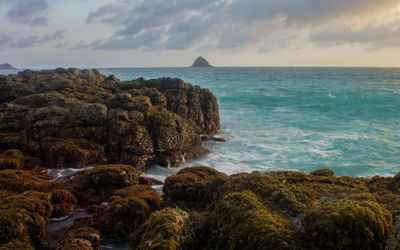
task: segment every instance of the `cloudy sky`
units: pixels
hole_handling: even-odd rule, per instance
[[[199,55],[206,57],[215,66],[389,66],[400,67],[400,0],[224,0],[44,0],[0,0],[0,63],[8,62],[20,68],[51,68],[59,66],[92,67],[187,66]]]

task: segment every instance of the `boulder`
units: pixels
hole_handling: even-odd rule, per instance
[[[248,191],[237,193],[232,193],[225,196],[218,204],[215,211],[215,221],[213,231],[215,235],[211,236],[209,244],[211,248],[216,249],[295,249],[294,241],[295,231],[290,221],[281,214],[268,207],[263,205],[253,193]]]
[[[0,155],[0,170],[5,169],[20,169],[23,167],[24,163],[24,157],[21,151],[17,150],[7,150],[7,151],[1,154]]]
[[[99,231],[94,229],[90,227],[77,227],[79,228],[74,228],[68,231],[60,242],[58,242],[56,249],[59,250],[75,249],[84,250],[88,249],[89,250],[100,250],[100,235]]]
[[[210,205],[218,200],[218,197],[224,193],[223,188],[225,183],[229,181],[228,176],[211,168],[203,166],[197,166],[195,167],[190,167],[180,170],[176,175],[170,176],[165,180],[163,190],[166,196],[173,202],[186,201],[195,203],[197,207],[203,207]]]
[[[80,172],[68,183],[73,187],[73,192],[79,201],[83,202],[87,202],[90,204],[98,204],[108,199],[112,195],[115,190],[137,184],[139,183],[139,177],[140,173],[135,167],[128,165],[102,165],[94,167],[95,168]]]
[[[39,249],[44,249],[48,247],[46,236],[46,229],[49,222],[49,219],[52,213],[52,207],[50,197],[50,195],[32,191],[23,195],[15,196],[10,196],[0,203],[0,245],[9,244],[15,244],[19,241],[18,245],[23,243],[21,242],[31,242],[32,246]]]
[[[391,213],[382,206],[377,203],[375,199],[368,194],[361,196],[359,195],[336,201],[324,202],[313,208],[304,215],[302,222],[306,233],[317,248],[330,249],[385,249],[385,242],[388,238],[393,227],[392,222],[393,222]]]
[[[144,223],[148,218],[152,212],[158,210],[163,207],[163,202],[161,196],[153,189],[147,185],[135,185],[116,191],[110,202],[99,206],[96,210],[93,219],[95,224],[100,231],[103,238],[104,237],[127,239],[128,235]]]
[[[145,249],[143,250],[152,249],[193,249],[194,237],[194,233],[189,214],[181,209],[167,208],[163,209],[152,213],[147,221],[137,230],[130,236],[130,245],[132,249]]]

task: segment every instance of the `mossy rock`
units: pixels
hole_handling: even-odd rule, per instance
[[[257,195],[264,204],[277,206],[291,215],[295,215],[302,212],[316,203],[318,194],[314,189],[301,184],[309,181],[308,176],[304,174],[293,172],[293,174],[288,176],[281,175],[281,173],[262,173],[254,172],[250,174],[241,174],[232,178],[230,190],[232,192],[238,192],[248,190]]]
[[[23,242],[30,241],[35,248],[42,249],[47,247],[46,230],[52,210],[50,195],[32,191],[23,195],[15,196],[10,196],[0,203],[0,244],[6,244],[13,241],[19,241]]]
[[[20,169],[23,167],[24,161],[24,157],[21,151],[17,150],[7,150],[7,151],[1,154],[0,155],[0,170],[5,169]]]
[[[173,201],[189,201],[196,202],[197,205],[201,204],[205,206],[211,202],[215,202],[217,198],[216,195],[220,194],[223,186],[229,179],[227,175],[208,167],[202,166],[198,166],[194,167],[190,167],[180,170],[176,175],[170,176],[165,180],[163,191],[168,198]]]
[[[392,223],[393,221],[391,213],[381,205],[377,203],[373,197],[369,194],[353,196],[336,201],[324,202],[309,211],[306,212],[302,220],[302,224],[306,233],[315,246],[324,249],[384,249],[385,243],[389,236],[393,227]]]
[[[120,165],[113,164],[109,165],[100,165],[88,170],[78,173],[69,183],[73,188],[73,192],[77,199],[80,201],[98,204],[108,199],[112,195],[115,190],[129,186],[134,185],[139,183],[140,172],[135,167],[128,165]]]
[[[132,249],[141,249],[148,250],[152,249],[167,250],[193,249],[194,233],[189,214],[183,210],[171,208],[166,208],[152,213],[146,223],[133,233],[130,238],[130,245]]]
[[[91,249],[96,250],[100,249],[100,235],[99,231],[94,229],[90,227],[85,226],[83,227],[73,228],[66,233],[64,237],[57,245],[56,249],[62,250],[65,249]]]
[[[153,189],[147,185],[135,185],[116,191],[114,196],[111,197],[111,202],[97,207],[93,220],[99,229],[103,237],[126,239],[129,235],[146,221],[152,212],[158,210],[164,206],[161,196]]]
[[[33,250],[35,249],[29,241],[25,241],[13,240],[8,243],[1,246],[0,245],[0,250]]]
[[[245,191],[244,192],[232,193],[225,196],[217,205],[215,212],[214,238],[210,242],[211,248],[224,249],[295,249],[294,241],[295,231],[292,225],[288,219],[280,213],[275,211],[264,205],[260,201],[251,191]]]
[[[60,182],[58,181],[54,181],[50,182],[47,175],[41,175],[34,171],[22,170],[14,170],[8,169],[10,170],[0,170],[0,189],[8,190],[14,192],[20,193],[25,191],[32,190],[47,192],[55,188],[61,188],[65,187],[65,183]]]
[[[71,249],[78,250],[92,250],[94,249],[89,241],[85,239],[75,238],[66,238],[62,240],[57,244],[56,250],[73,250]]]
[[[106,163],[106,159],[104,153],[104,148],[100,145],[85,139],[61,139],[55,138],[47,137],[42,140],[42,145],[44,152],[44,162],[48,168],[53,168],[72,167],[76,168],[88,166],[98,164],[102,164]]]
[[[75,210],[75,209],[77,205],[77,200],[73,194],[70,191],[62,189],[56,189],[51,191],[51,199],[53,207],[52,217],[61,217],[66,216]]]
[[[333,171],[330,169],[319,169],[317,170],[313,171],[309,174],[311,175],[322,176],[332,177],[335,177],[334,171]]]

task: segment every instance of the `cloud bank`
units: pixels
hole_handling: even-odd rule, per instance
[[[23,24],[27,24],[33,26],[39,26],[48,24],[48,19],[46,15],[49,8],[49,4],[47,0],[0,0],[0,4],[3,3],[9,8],[6,12],[6,16],[9,21],[16,23]]]
[[[373,16],[379,17],[400,5],[400,0],[279,0],[202,0],[156,0],[136,1],[122,0],[114,3],[105,5],[90,13],[85,21],[89,24],[99,23],[116,27],[116,32],[103,39],[95,41],[85,46],[95,49],[108,50],[163,49],[184,50],[188,49],[199,50],[210,50],[214,49],[229,50],[252,48],[260,52],[267,51],[279,47],[293,45],[303,40],[310,41],[325,46],[356,42],[365,44],[372,48],[378,48],[390,46],[399,46],[400,33],[392,31],[398,26],[398,20],[383,24],[379,26],[367,25]],[[355,32],[350,26],[353,22],[365,20],[366,27]]]

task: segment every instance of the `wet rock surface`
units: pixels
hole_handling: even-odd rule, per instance
[[[142,168],[152,163],[167,166],[176,166],[186,159],[199,156],[207,151],[201,145],[201,134],[214,134],[220,128],[217,99],[209,90],[187,84],[179,79],[166,78],[149,80],[140,79],[123,82],[113,76],[107,77],[95,70],[59,69],[54,70],[32,71],[26,70],[15,75],[10,75],[0,78],[0,150],[5,153],[0,155],[0,169],[10,168],[17,169],[23,168],[23,157],[33,157],[48,168],[75,167],[109,163],[127,163]]]
[[[166,198],[171,206],[177,204],[188,211],[194,228],[194,244],[186,249],[384,249],[387,241],[389,248],[398,245],[395,237],[397,231],[392,232],[400,206],[397,185],[398,177],[377,177],[371,178],[335,177],[333,171],[326,169],[317,170],[309,174],[291,171],[282,171],[262,173],[257,172],[236,174],[228,176],[206,167],[195,167],[185,169],[166,179],[164,187]],[[198,204],[205,204],[200,193],[212,193],[213,206],[193,206],[193,203],[181,202],[196,196]]]

